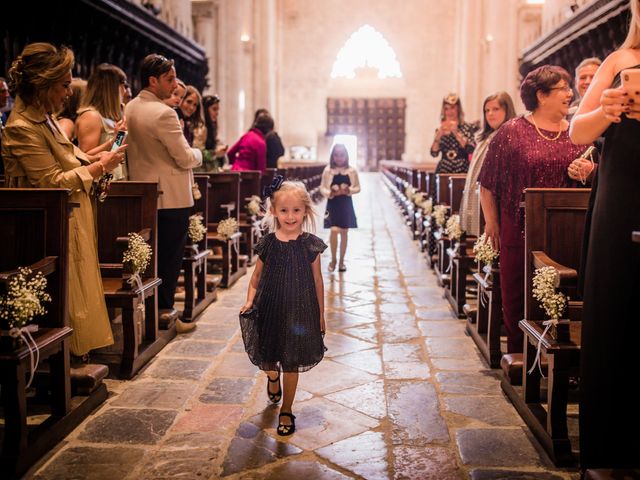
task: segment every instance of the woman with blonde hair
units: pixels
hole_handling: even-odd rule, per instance
[[[73,52],[65,47],[57,48],[47,43],[34,43],[26,46],[9,70],[10,89],[17,101],[4,131],[2,152],[6,170],[6,185],[10,188],[65,188],[70,190],[70,201],[80,206],[72,210],[69,227],[68,298],[68,314],[73,330],[70,348],[74,355],[83,356],[93,349],[111,345],[113,341],[98,263],[92,206],[89,196],[95,180],[116,167],[124,158],[124,146],[113,152],[102,152],[93,156],[88,155],[73,145],[63,133],[52,113],[62,109],[64,103],[71,94],[71,72],[74,62]]]
[[[622,46],[607,57],[599,68],[571,123],[571,139],[578,143],[591,142],[601,136],[605,138],[597,173],[597,182],[593,190],[590,228],[584,233],[588,236],[584,274],[584,303],[581,344],[580,397],[580,468],[638,468],[640,457],[640,413],[637,407],[634,378],[629,376],[637,362],[637,340],[640,336],[640,324],[635,307],[640,273],[640,246],[632,242],[631,232],[640,230],[640,161],[640,106],[635,87],[631,90],[620,86],[625,69],[640,69],[640,0],[630,0],[631,22],[627,37]],[[588,162],[573,162],[570,174],[585,177],[592,171]]]
[[[97,66],[88,81],[87,88],[79,109],[76,121],[76,131],[79,148],[85,152],[92,153],[111,147],[115,133],[126,128],[124,121],[122,108],[127,78],[125,73],[119,67],[104,63]],[[113,180],[127,180],[126,165],[122,164],[112,171]]]

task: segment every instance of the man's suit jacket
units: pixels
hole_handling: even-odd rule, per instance
[[[189,147],[181,128],[175,111],[164,103],[154,94],[147,90],[142,90],[139,95],[127,104],[125,108],[128,129],[127,154],[130,180],[158,182],[161,193],[158,202],[158,209],[185,208],[193,206],[191,169],[200,166],[202,162],[202,153],[197,149]]]

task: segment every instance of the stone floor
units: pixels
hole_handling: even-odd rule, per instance
[[[74,431],[27,476],[38,479],[330,479],[577,479],[577,473],[553,467],[500,389],[497,373],[485,367],[472,340],[464,334],[464,322],[453,317],[417,247],[411,240],[397,210],[376,174],[363,174],[363,192],[355,198],[360,229],[350,231],[347,273],[325,273],[326,305],[328,326],[326,359],[309,372],[301,375],[294,411],[298,430],[290,437],[278,437],[275,432],[278,408],[268,402],[265,392],[266,378],[245,357],[236,314],[244,301],[249,274],[218,298],[199,319],[197,331],[177,337],[133,381],[107,381],[111,394],[107,402]],[[322,257],[325,271],[329,252]],[[328,241],[327,231],[319,232]]]

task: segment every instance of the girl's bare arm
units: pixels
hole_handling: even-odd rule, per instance
[[[241,308],[240,313],[243,313],[252,307],[253,303],[260,280],[263,267],[263,261],[258,257],[255,268],[249,283],[247,295],[247,300],[245,304]]]

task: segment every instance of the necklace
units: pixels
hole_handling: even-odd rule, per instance
[[[562,130],[558,131],[555,137],[551,137],[551,138],[544,135],[538,127],[535,121],[533,114],[531,114],[530,117],[538,134],[543,138],[546,140],[551,141],[556,141],[560,136],[562,132]]]

